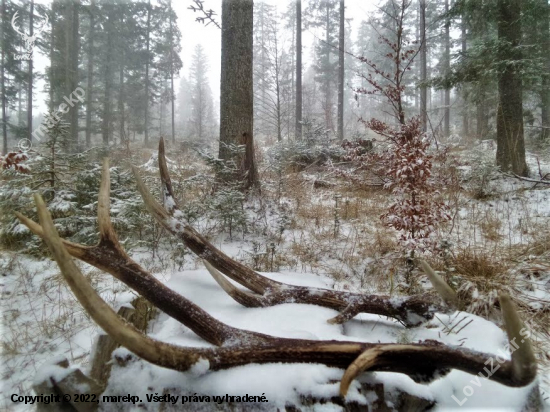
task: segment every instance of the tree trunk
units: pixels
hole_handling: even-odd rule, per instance
[[[1,98],[2,114],[2,136],[3,140],[2,153],[4,155],[8,152],[7,129],[6,106],[6,98],[5,91],[6,93],[5,82],[5,29],[6,7],[6,0],[2,0],[2,4],[1,27],[1,36],[0,41],[2,42],[1,47],[1,61],[0,74],[1,90],[2,94]]]
[[[73,93],[78,87],[78,81],[79,53],[80,43],[79,28],[80,18],[79,14],[80,10],[80,0],[74,0],[72,10],[73,14],[72,21],[71,56],[71,89],[70,93]],[[74,149],[77,149],[78,145],[78,141],[79,127],[78,123],[80,102],[76,102],[70,112],[70,129],[71,141]]]
[[[144,131],[144,142],[147,147],[149,140],[148,130],[149,124],[149,120],[148,116],[149,112],[148,108],[149,104],[149,74],[150,52],[150,33],[151,11],[151,1],[149,0],[147,7],[147,20],[146,43],[146,51],[145,74],[145,96]]]
[[[325,128],[328,130],[334,131],[332,114],[332,96],[331,79],[326,72],[324,77],[325,109]],[[328,1],[326,3],[325,41],[327,48],[330,44],[330,5]],[[325,67],[327,71],[330,66],[330,51],[331,50],[327,49],[325,60]]]
[[[92,128],[91,124],[93,105],[93,74],[94,54],[94,50],[95,20],[95,0],[90,0],[89,15],[90,25],[88,43],[88,57],[87,74],[86,119],[85,134],[86,146],[88,149],[91,145],[91,130]]]
[[[276,32],[273,40],[274,44],[274,57],[273,61],[274,65],[275,83],[275,113],[276,117],[277,139],[279,143],[282,139],[282,120],[281,97],[280,64],[278,44],[277,34]]]
[[[31,58],[28,61],[28,73],[27,106],[27,137],[30,142],[32,142],[32,134],[33,130],[32,127],[33,109],[32,111],[33,105],[33,57],[31,54]],[[34,7],[34,0],[31,0],[30,3],[29,26],[29,36],[32,37],[33,35],[33,29]]]
[[[463,85],[462,94],[463,105],[462,116],[462,132],[464,136],[469,136],[469,128],[468,107],[466,87],[466,84]],[[464,16],[462,16],[461,23],[461,51],[463,56],[465,56],[467,49],[467,40],[466,21]]]
[[[106,25],[107,44],[105,68],[105,85],[103,106],[102,133],[103,145],[107,147],[111,138],[111,93],[113,72],[112,63],[113,21],[113,12],[108,14]]]
[[[295,127],[296,121],[295,115],[296,111],[296,82],[295,78],[296,74],[296,26],[296,18],[294,15],[294,26],[291,27],[292,33],[291,50],[293,51],[290,64],[291,70],[291,86],[290,95],[292,100],[289,107],[285,109],[286,116],[287,138],[289,140],[291,135],[296,137],[296,131]],[[291,105],[294,104],[294,113],[290,109]],[[292,119],[293,114],[295,119]],[[291,129],[294,125],[294,130]]]
[[[505,62],[514,61],[520,61],[522,57],[519,47],[521,40],[521,0],[498,0],[498,36],[500,43],[505,41],[506,45],[499,48],[498,59],[505,65],[498,75],[499,104],[497,111],[497,153],[496,157],[497,165],[504,171],[509,171],[522,176],[528,176],[528,170],[525,159],[522,100],[522,82],[521,75],[514,66]]]
[[[124,85],[124,78],[125,58],[125,54],[123,49],[120,53],[119,78],[119,92],[118,101],[119,123],[119,129],[120,143],[124,144],[126,140],[125,137],[125,111],[124,104],[125,100]],[[124,20],[122,17],[122,25],[124,25]]]
[[[420,16],[420,34],[421,38],[420,55],[420,79],[421,83],[420,92],[420,112],[422,128],[425,133],[427,130],[427,88],[426,84],[427,78],[427,69],[426,36],[426,0],[419,0]]]
[[[65,96],[68,100],[77,87],[78,83],[78,49],[79,39],[78,35],[79,23],[79,4],[78,0],[71,0],[65,4],[65,18],[66,16],[65,26]],[[78,103],[73,103],[68,106],[69,134],[71,142],[71,146],[74,152],[78,144]]]
[[[477,83],[478,91],[478,96],[476,104],[476,134],[477,138],[481,140],[485,138],[488,132],[488,120],[486,96],[486,87],[483,83],[483,81]]]
[[[299,141],[302,137],[302,27],[301,4],[301,0],[296,0],[296,98],[296,112],[295,139]]]
[[[446,76],[448,76],[450,72],[450,19],[446,17],[445,22],[445,46],[444,67],[444,71]],[[447,137],[450,135],[450,88],[445,88],[444,93],[444,136]],[[447,14],[449,10],[449,0],[445,0],[445,14]]]
[[[55,54],[55,28],[56,6],[56,2],[54,1],[51,6],[51,13],[50,21],[51,25],[49,57],[50,58],[49,79],[50,84],[49,87],[49,108],[50,112],[54,112],[55,99],[54,90],[55,76],[54,76]]]
[[[18,88],[17,101],[18,108],[17,111],[17,126],[22,128],[23,124],[23,113],[24,113],[22,108],[23,104],[23,83],[21,82]],[[22,71],[22,63],[21,59],[18,63],[18,68],[21,73]],[[18,48],[19,52],[22,53],[22,49]]]
[[[416,13],[415,28],[415,38],[416,44],[420,44],[420,6],[419,6]],[[419,113],[420,109],[419,100],[420,102],[419,95],[420,92],[417,85],[415,85],[414,100],[414,110]],[[415,60],[414,69],[415,77],[420,78],[420,69],[419,65]],[[364,87],[363,83],[364,81],[362,78],[361,83],[361,87]]]
[[[344,23],[345,25],[345,9],[344,0],[340,0],[339,41],[339,60],[338,93],[338,137],[341,142],[344,138],[344,75],[345,71],[344,64],[345,30]]]
[[[540,20],[541,28],[541,35],[542,55],[545,60],[545,66],[546,70],[543,73],[541,88],[541,125],[542,127],[540,136],[542,141],[550,139],[550,30],[549,26],[550,22],[550,5],[547,0],[541,0],[541,5],[543,13]]]
[[[174,80],[173,57],[173,32],[172,9],[172,4],[171,0],[170,0],[169,4],[170,22],[170,77],[171,85],[170,89],[171,113],[171,132],[172,142],[175,143],[175,107],[174,102],[175,98],[174,91]]]
[[[222,46],[221,69],[220,110],[220,138],[219,157],[224,160],[233,160],[237,166],[244,166],[243,172],[247,173],[245,187],[250,187],[258,182],[254,167],[253,150],[253,0],[222,0]],[[241,144],[244,139],[247,149],[244,158],[231,151],[227,145],[234,144]],[[242,179],[243,176],[235,176],[235,179]]]

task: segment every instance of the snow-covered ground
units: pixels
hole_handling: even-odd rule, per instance
[[[507,341],[505,333],[496,325],[477,316],[462,312],[444,315],[418,328],[406,329],[401,325],[373,315],[361,315],[344,325],[330,325],[325,321],[337,314],[332,310],[309,305],[287,304],[266,308],[244,308],[234,301],[218,286],[205,269],[166,272],[156,275],[167,285],[203,308],[219,320],[233,326],[283,337],[318,339],[352,340],[370,342],[417,342],[427,338],[503,356]],[[98,330],[83,312],[66,287],[52,262],[35,261],[23,256],[15,256],[14,270],[5,272],[2,281],[3,344],[2,407],[14,411],[30,410],[28,406],[12,404],[9,399],[10,394],[31,394],[31,385],[38,368],[61,355],[68,357],[72,364],[87,368],[88,357]],[[197,393],[212,396],[230,394],[265,395],[272,407],[283,407],[287,401],[299,405],[299,394],[326,397],[336,396],[343,371],[320,365],[249,365],[218,372],[204,370],[181,373],[161,368],[139,360],[125,368],[114,367],[107,394],[136,394],[145,399],[145,393],[161,393],[166,388],[171,388],[170,393],[183,395]],[[459,410],[492,407],[501,410],[520,411],[532,386],[521,388],[511,388],[457,371],[453,371],[448,375],[428,385],[417,384],[405,375],[389,373],[367,373],[361,378],[370,382],[383,382],[387,388],[397,387],[437,402],[440,411],[459,407],[453,396],[465,405]],[[186,346],[209,346],[191,331],[162,313],[150,326],[150,336],[163,341]],[[109,277],[92,271],[94,287],[116,308],[130,302],[135,296]],[[334,281],[308,273],[265,273],[273,279],[291,284],[327,287]],[[348,396],[365,404],[368,400],[357,391],[358,383],[354,383]],[[120,410],[121,404],[105,406],[105,410]],[[339,410],[339,406],[326,404],[322,410]],[[469,323],[464,329],[452,326],[457,323]],[[159,404],[146,404],[147,410],[154,410]],[[26,267],[23,275],[17,268]],[[138,259],[146,259],[146,255],[137,255]],[[228,249],[238,250],[237,244]]]
[[[132,257],[170,287],[200,306],[217,319],[235,327],[290,338],[351,340],[369,342],[393,342],[408,343],[431,339],[505,357],[506,335],[497,324],[469,313],[439,314],[433,321],[419,327],[406,329],[398,323],[377,316],[364,314],[343,325],[330,325],[326,321],[337,314],[332,310],[309,305],[287,304],[266,308],[244,308],[230,298],[216,283],[196,259],[187,253],[181,271],[170,260],[170,250],[161,249],[154,260],[148,251],[133,251]],[[29,406],[14,404],[9,399],[12,394],[32,395],[32,382],[40,368],[63,355],[74,365],[88,370],[90,353],[99,330],[84,312],[67,287],[55,263],[49,260],[39,260],[13,252],[4,252],[0,255],[2,331],[2,372],[0,409],[17,411],[32,410]],[[380,228],[377,212],[383,197],[360,199],[360,210],[374,209],[372,217],[344,218],[342,210],[338,242],[334,242],[332,209],[334,200],[332,191],[316,191],[308,184],[304,190],[311,216],[299,215],[298,200],[288,198],[288,219],[295,219],[294,226],[287,226],[267,267],[282,267],[281,272],[264,274],[284,283],[386,294],[389,288],[365,269],[379,264],[378,257],[358,253]],[[491,182],[495,193],[485,200],[475,200],[462,193],[456,206],[457,213],[450,229],[442,236],[458,248],[491,252],[492,258],[514,263],[510,273],[522,275],[514,287],[525,307],[544,312],[550,305],[550,272],[547,254],[543,256],[527,251],[516,258],[516,251],[531,244],[550,227],[550,189],[532,189],[533,183],[500,177]],[[206,368],[180,373],[138,361],[121,368],[114,365],[106,395],[161,393],[167,388],[178,395],[265,395],[273,409],[283,408],[287,402],[299,405],[299,394],[330,398],[337,395],[342,370],[319,365],[292,364],[248,365],[224,371],[210,372]],[[367,382],[383,382],[387,391],[394,387],[436,401],[438,410],[478,410],[521,411],[526,399],[534,384],[524,388],[511,388],[458,371],[452,372],[428,385],[415,384],[408,376],[391,373],[364,373],[360,380]],[[185,346],[210,346],[188,329],[171,318],[162,314],[150,324],[149,335],[159,340]],[[79,264],[95,288],[115,310],[133,300],[136,295],[110,276],[84,264]],[[252,234],[244,242],[239,235],[231,240],[220,235],[213,242],[229,255],[248,262],[265,257],[258,253]],[[543,368],[539,377],[546,405],[550,410],[550,374]],[[349,397],[365,405],[373,394],[359,394],[357,381],[351,387]],[[268,214],[262,218],[274,233],[280,222],[281,214]],[[319,411],[337,411],[341,407],[329,403],[316,406]],[[540,345],[550,361],[549,343],[543,335]],[[539,159],[543,173],[550,171],[550,160]],[[537,171],[537,159],[529,155],[529,167]],[[122,404],[102,406],[104,410],[120,410]],[[144,404],[146,410],[154,410],[159,404]],[[267,244],[265,239],[258,239],[263,249]],[[146,166],[155,169],[155,165],[149,161]]]

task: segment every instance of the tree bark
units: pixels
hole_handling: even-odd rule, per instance
[[[108,14],[106,25],[107,44],[105,68],[105,84],[103,108],[102,134],[103,144],[106,148],[108,146],[111,139],[111,95],[113,71],[112,64],[113,21],[112,12]]]
[[[221,68],[220,107],[220,140],[219,155],[220,159],[234,161],[237,167],[244,166],[247,174],[245,187],[249,187],[257,182],[257,176],[254,172],[253,150],[247,150],[253,147],[253,0],[222,0],[222,45]],[[245,156],[238,155],[227,146],[233,144],[240,145],[244,139],[247,143]],[[234,179],[239,180],[244,177],[236,175]]]
[[[72,11],[73,12],[72,23],[71,54],[71,89],[70,93],[72,93],[77,89],[79,80],[78,78],[79,56],[80,41],[79,30],[80,18],[79,14],[80,10],[80,0],[74,0]],[[76,102],[70,112],[70,129],[71,141],[74,149],[76,150],[78,146],[78,141],[79,127],[78,123],[80,103]]]
[[[489,117],[487,111],[487,104],[486,87],[482,81],[477,84],[478,89],[477,93],[478,95],[476,105],[476,135],[479,140],[483,139],[487,136],[488,130],[488,123]]]
[[[174,91],[174,79],[173,56],[173,32],[172,9],[172,4],[171,0],[169,1],[170,25],[170,79],[171,85],[170,90],[171,90],[170,94],[171,110],[171,132],[172,142],[175,143],[175,106],[174,102],[175,98]]]
[[[65,27],[65,97],[68,98],[78,86],[78,70],[79,20],[79,0],[72,0],[65,4],[65,17],[66,15]],[[74,103],[69,108],[68,116],[69,120],[69,134],[71,141],[71,146],[74,152],[78,144],[78,103]]]
[[[86,115],[86,121],[85,134],[86,146],[88,149],[91,145],[91,131],[92,127],[91,124],[93,105],[93,74],[94,54],[94,50],[95,20],[95,0],[91,0],[89,8],[89,23],[90,25],[88,43],[88,54],[87,77]]]
[[[150,52],[150,34],[151,12],[151,1],[149,0],[147,6],[147,20],[146,43],[146,51],[145,74],[145,96],[144,131],[144,142],[146,146],[149,141],[148,129],[149,125],[149,120],[148,116],[149,112],[148,108],[149,102],[149,74]]]
[[[497,165],[504,171],[510,171],[521,176],[528,176],[528,170],[525,159],[522,98],[522,84],[521,73],[509,62],[520,61],[523,55],[519,49],[521,41],[521,0],[498,0],[498,37],[501,44],[499,48],[498,59],[505,65],[498,75],[499,104],[497,111],[497,152],[496,157]]]
[[[302,137],[302,23],[301,0],[296,0],[296,99],[296,112],[295,139],[299,141]]]
[[[445,46],[444,67],[445,75],[448,76],[450,72],[450,21],[448,17],[446,17],[445,22]],[[450,135],[450,88],[445,88],[444,93],[444,136],[447,137]],[[449,0],[445,0],[445,14],[447,14],[449,10]]]
[[[462,131],[464,136],[468,136],[469,134],[468,104],[467,99],[466,84],[463,85],[462,94],[463,105],[462,116]],[[462,16],[461,23],[461,51],[463,56],[465,56],[467,49],[467,32],[466,21],[464,16]]]
[[[22,108],[23,102],[23,82],[21,82],[19,86],[19,88],[17,96],[17,106],[18,104],[17,113],[17,125],[18,127],[22,127],[23,123],[23,112]],[[21,59],[18,63],[19,72],[20,70],[22,73],[22,63]],[[20,53],[22,50],[20,47],[18,49]]]
[[[427,69],[426,34],[426,0],[419,0],[420,18],[420,34],[421,38],[420,55],[420,79],[421,83],[420,92],[420,113],[422,128],[425,133],[427,130],[427,88],[426,84],[427,78]]]
[[[341,142],[344,138],[344,76],[345,70],[344,65],[345,29],[344,25],[345,23],[345,9],[344,0],[340,0],[339,39],[339,61],[338,84],[338,137]]]
[[[124,144],[126,140],[125,137],[125,109],[124,105],[125,101],[124,76],[125,64],[125,52],[123,47],[120,53],[119,76],[119,87],[118,102],[119,124],[119,133],[120,143]],[[123,28],[124,26],[124,16],[121,16],[121,22]]]
[[[28,73],[27,106],[27,138],[31,143],[33,138],[32,136],[33,128],[32,130],[33,104],[33,57],[32,54],[28,62]],[[29,26],[29,31],[31,38],[33,35],[34,8],[34,0],[31,0],[30,3]]]
[[[550,30],[549,26],[550,22],[550,5],[547,0],[541,0],[541,7],[543,12],[540,20],[541,28],[541,37],[542,55],[545,60],[544,64],[546,69],[543,73],[541,88],[541,126],[542,126],[540,138],[544,141],[550,139]]]
[[[325,128],[334,132],[333,115],[333,111],[332,103],[333,105],[332,95],[331,78],[325,72],[324,79],[324,89],[325,105],[324,109],[325,119]],[[330,43],[330,3],[325,1],[326,7],[325,34],[325,43],[327,47],[329,47]],[[325,62],[324,66],[327,71],[330,66],[330,58],[331,52],[328,48],[327,51],[325,57]]]
[[[6,0],[2,0],[2,4],[1,27],[1,34],[0,41],[2,42],[1,47],[1,61],[0,74],[1,90],[2,94],[1,98],[2,114],[2,132],[3,140],[2,153],[3,155],[7,154],[8,149],[7,132],[6,104],[5,74],[5,30],[6,8]]]
[[[49,79],[49,108],[50,112],[54,112],[55,99],[54,88],[55,78],[54,74],[55,56],[54,54],[55,50],[55,26],[56,8],[56,4],[55,0],[51,4],[51,14],[50,21],[51,25],[49,57],[50,58]]]

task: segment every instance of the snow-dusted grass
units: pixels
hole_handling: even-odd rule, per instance
[[[507,341],[504,332],[492,323],[477,316],[461,312],[450,315],[441,315],[423,327],[407,329],[398,324],[373,315],[362,315],[343,326],[327,324],[326,320],[337,314],[332,310],[308,305],[288,304],[267,308],[243,308],[224,293],[204,269],[178,272],[165,271],[162,277],[168,286],[185,296],[219,319],[233,326],[279,336],[317,340],[322,339],[352,340],[374,342],[416,342],[426,339],[435,339],[448,344],[461,346],[501,355]],[[41,364],[58,355],[65,355],[75,364],[87,367],[87,357],[97,330],[83,313],[66,288],[59,280],[54,264],[34,262],[22,257],[20,264],[35,268],[36,272],[30,281],[18,279],[13,272],[4,278],[4,292],[10,292],[10,303],[22,312],[16,318],[4,323],[3,337],[4,345],[12,345],[14,350],[4,353],[3,396],[13,393],[27,394],[37,369]],[[318,365],[251,365],[213,373],[204,370],[179,373],[138,361],[125,368],[114,367],[107,394],[138,394],[144,398],[146,393],[161,392],[168,387],[171,394],[190,395],[195,392],[211,396],[233,394],[265,395],[273,406],[283,407],[286,401],[299,404],[299,394],[331,397],[337,394],[341,370]],[[439,405],[454,406],[453,394],[461,399],[462,389],[473,376],[455,371],[446,377],[427,386],[416,384],[407,377],[389,373],[367,374],[363,379],[401,388],[437,401]],[[475,389],[475,395],[468,399],[468,406],[499,406],[517,410],[521,407],[530,388],[513,389],[481,379],[480,387]],[[188,346],[209,346],[191,331],[163,313],[150,326],[150,336],[171,343]],[[288,283],[327,288],[333,281],[325,277],[304,273],[265,273],[271,278]],[[115,294],[103,293],[103,297],[116,307],[131,301],[132,295],[120,291]],[[367,402],[354,383],[350,392],[351,399]],[[48,319],[33,319],[35,315],[46,311],[50,315]],[[105,406],[106,410],[120,410],[123,404]],[[101,290],[109,280],[94,283]],[[464,328],[452,326],[460,321],[461,325],[471,322]],[[10,313],[3,298],[3,313]],[[52,283],[50,288],[32,285]],[[45,331],[45,322],[52,325],[50,330]],[[154,410],[155,404],[147,404],[148,410]],[[5,398],[2,405],[13,407]],[[26,410],[21,406],[12,410]]]
[[[465,189],[445,194],[456,200],[453,220],[438,233],[439,239],[449,241],[450,266],[439,257],[429,256],[435,266],[444,271],[467,291],[471,310],[496,322],[464,312],[440,316],[422,327],[407,329],[392,321],[372,315],[361,315],[344,325],[330,325],[325,321],[337,314],[329,309],[305,305],[288,304],[267,308],[244,308],[227,296],[212,279],[193,255],[188,253],[176,264],[173,251],[165,241],[153,256],[148,250],[134,250],[132,256],[162,281],[222,321],[237,327],[283,337],[407,343],[430,339],[501,355],[507,341],[492,301],[498,290],[509,290],[518,304],[523,318],[534,334],[533,339],[541,365],[541,390],[550,394],[548,317],[550,296],[550,190],[542,188],[531,190],[533,184],[501,177],[493,181],[492,196],[477,200]],[[332,177],[320,169],[284,175],[284,182],[267,182],[263,190],[264,200],[245,205],[250,227],[248,234],[234,234],[232,238],[216,232],[216,224],[201,217],[196,223],[199,230],[211,234],[213,243],[230,255],[275,279],[287,283],[386,294],[400,294],[404,259],[399,253],[395,233],[382,226],[379,217],[391,202],[388,193],[378,188],[367,191],[351,190],[336,180],[335,188],[315,189],[313,183],[318,178],[331,181]],[[24,406],[15,407],[7,398],[11,393],[31,394],[31,383],[40,366],[59,355],[66,355],[73,364],[87,368],[91,349],[98,330],[69,292],[55,264],[48,260],[36,260],[13,253],[2,253],[2,396],[0,408],[27,410]],[[213,373],[204,364],[187,373],[178,373],[137,361],[124,368],[114,366],[107,394],[141,394],[159,392],[169,389],[171,394],[188,395],[195,392],[208,395],[265,395],[272,405],[283,407],[286,402],[299,404],[299,394],[330,398],[337,394],[341,370],[318,365],[251,365]],[[371,382],[383,382],[387,388],[397,387],[436,401],[440,411],[459,406],[452,397],[462,400],[467,385],[474,390],[460,410],[493,407],[503,410],[521,410],[531,387],[513,389],[456,370],[429,385],[420,385],[403,375],[387,373],[366,374],[360,379]],[[187,346],[209,346],[188,329],[162,313],[150,326],[149,334],[156,339]],[[111,277],[85,265],[80,265],[102,297],[116,309],[132,300],[133,294]],[[207,188],[189,178],[194,166],[185,164],[181,179],[189,179],[185,185],[175,186],[184,202],[207,194]],[[467,256],[468,263],[480,256],[497,269],[491,277],[460,269],[460,256]],[[335,238],[335,191],[342,195],[338,212],[339,231]],[[360,395],[355,383],[350,390],[351,398],[366,404],[370,395]],[[419,274],[419,287],[429,289],[429,284]],[[145,169],[156,170],[154,162],[148,161]],[[537,168],[535,158],[529,157],[530,168]],[[323,405],[324,410],[338,410],[337,406]],[[550,170],[550,164],[542,162],[542,170]],[[481,308],[490,306],[492,310],[486,313]],[[109,410],[120,410],[121,403]],[[159,405],[148,404],[149,411]]]

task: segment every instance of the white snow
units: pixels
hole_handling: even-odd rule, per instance
[[[0,257],[1,269],[7,268],[1,282],[2,336],[3,347],[1,407],[16,411],[26,410],[24,405],[13,405],[8,398],[10,394],[32,395],[31,384],[49,375],[61,379],[68,370],[52,365],[65,355],[73,366],[87,371],[91,349],[99,330],[83,311],[68,289],[53,262],[4,252]],[[188,257],[183,271],[164,269],[153,273],[165,284],[201,307],[214,317],[232,326],[282,337],[316,340],[341,340],[387,343],[391,342],[410,343],[429,339],[501,356],[508,342],[505,334],[495,323],[465,312],[440,314],[427,324],[408,330],[394,320],[363,313],[343,325],[329,325],[327,320],[337,315],[336,311],[316,306],[291,303],[265,308],[244,308],[225,294],[196,258]],[[145,397],[146,393],[161,393],[168,387],[173,395],[266,395],[269,407],[283,408],[287,402],[299,404],[299,394],[329,398],[338,394],[338,385],[344,371],[320,365],[294,364],[249,365],[213,372],[207,359],[200,359],[186,374],[161,368],[136,359],[123,368],[114,363],[107,394],[129,394]],[[456,370],[430,384],[417,384],[405,375],[385,372],[363,374],[359,379],[364,382],[383,382],[387,391],[396,388],[437,401],[437,411],[479,410],[520,411],[532,387],[512,388]],[[512,191],[532,184],[508,179],[495,182],[500,192],[511,191],[509,198],[499,198],[486,202],[482,211],[478,202],[464,204],[457,219],[453,242],[474,248],[487,242],[480,231],[472,230],[468,216],[475,213],[481,221],[489,212],[506,216],[507,224],[499,230],[511,248],[525,241],[517,227],[528,220],[532,223],[547,222],[550,215],[550,198],[547,190]],[[163,313],[150,323],[149,335],[157,340],[189,347],[213,347],[185,327]],[[85,273],[91,275],[93,286],[113,308],[127,305],[136,295],[110,276],[82,264]],[[358,285],[339,283],[327,276],[285,270],[275,273],[264,273],[268,278],[294,285],[356,290]],[[548,277],[541,277],[528,282],[533,289],[524,288],[523,295],[533,298],[532,307],[540,309],[542,299],[549,300]],[[212,242],[231,256],[242,258],[250,251],[245,242],[226,242],[219,236]],[[353,382],[347,398],[366,405],[377,399],[375,392],[359,393],[358,382]],[[135,251],[131,257],[146,267],[154,267],[150,253]],[[327,253],[323,258],[326,265],[344,271],[342,262]],[[286,230],[285,236],[307,242],[308,238],[298,231]],[[341,410],[337,405],[326,403],[315,408],[319,411]],[[354,233],[351,224],[343,222],[340,229],[342,236]],[[58,202],[58,210],[67,210],[70,199]],[[323,272],[320,268],[302,264],[306,271]],[[103,410],[121,410],[119,405],[103,405]],[[157,170],[152,156],[144,167]],[[378,292],[368,282],[361,291]],[[318,197],[317,201],[333,205],[333,199]],[[118,357],[129,353],[125,348],[116,350]],[[399,303],[404,298],[394,295],[392,302]],[[154,410],[155,404],[146,404],[145,410]],[[312,248],[311,253],[326,253]],[[455,398],[465,403],[460,408]],[[170,221],[176,229],[177,220]],[[276,225],[275,216],[270,224]],[[7,265],[12,258],[15,264]]]

